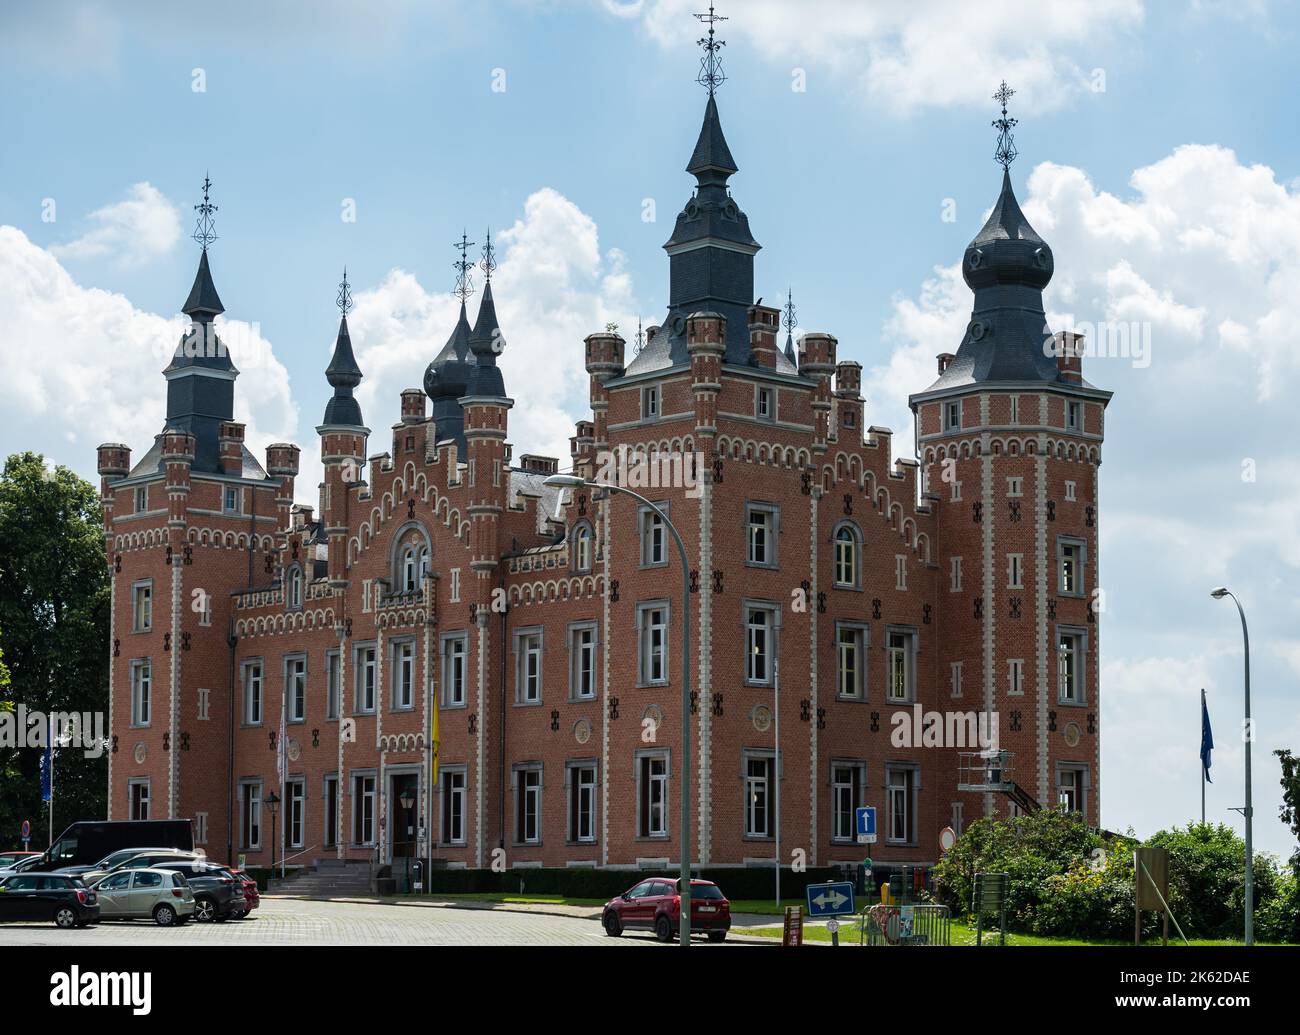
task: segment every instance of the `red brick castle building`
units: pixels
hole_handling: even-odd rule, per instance
[[[681,711],[680,567],[661,521],[625,496],[546,487],[560,460],[513,453],[488,250],[485,285],[472,327],[464,263],[460,319],[375,451],[353,389],[363,380],[348,336],[348,293],[327,378],[334,391],[317,431],[325,473],[316,508],[294,505],[300,447],[278,443],[254,458],[232,413],[238,372],[213,332],[222,309],[205,246],[185,309],[194,326],[167,369],[167,423],[141,458],[119,443],[99,447],[107,554],[112,572],[110,818],[189,816],[210,856],[272,861],[271,799],[278,798],[275,856],[293,861],[422,857],[447,866],[658,866],[678,863]],[[710,866],[771,864],[779,815],[782,862],[799,850],[810,865],[859,860],[853,808],[878,806],[880,863],[932,863],[941,831],[997,810],[1063,802],[1098,823],[1097,477],[1108,394],[1082,380],[1078,339],[1047,332],[1041,293],[1052,277],[1053,254],[1024,218],[1006,173],[991,215],[962,256],[973,316],[955,353],[939,355],[937,380],[912,398],[916,457],[895,458],[892,432],[866,423],[858,365],[824,332],[779,342],[780,310],[754,302],[755,238],[728,185],[736,171],[712,89],[688,170],[697,181],[669,237],[669,311],[634,356],[614,329],[589,335],[582,353],[590,379],[590,419],[578,421],[564,468],[595,479],[611,458],[687,461],[679,477],[631,485],[665,507],[690,550],[692,834],[697,861]],[[995,716],[1004,759],[973,773],[960,768],[962,719]],[[990,790],[974,790],[987,768],[1004,770]]]

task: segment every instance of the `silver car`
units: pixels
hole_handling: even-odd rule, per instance
[[[103,878],[94,887],[100,903],[100,919],[105,920],[128,919],[152,919],[160,926],[173,926],[188,921],[192,916],[196,907],[193,892],[183,873],[151,868],[118,871]]]

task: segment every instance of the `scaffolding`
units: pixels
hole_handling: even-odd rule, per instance
[[[1035,813],[1041,809],[1041,804],[1014,780],[1014,754],[1008,750],[991,748],[978,752],[959,752],[958,790],[975,793],[997,793],[1005,795],[1024,813]]]

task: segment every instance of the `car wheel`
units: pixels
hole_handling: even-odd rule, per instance
[[[155,908],[153,915],[153,919],[158,926],[167,927],[172,926],[176,923],[177,915],[175,911],[170,905],[162,904]]]
[[[716,943],[722,942],[725,940],[727,932],[723,931],[708,932],[708,941]]]
[[[57,909],[54,917],[54,921],[57,926],[62,929],[71,929],[77,926],[77,919],[75,911],[69,907],[64,907]]]
[[[623,929],[617,914],[613,910],[606,912],[604,919],[604,928],[607,935],[614,937],[620,936]]]
[[[674,930],[670,919],[665,915],[661,915],[656,922],[655,931],[657,939],[663,942],[671,942],[673,937]]]
[[[197,922],[210,922],[216,917],[216,904],[214,900],[205,897],[196,899],[193,917]]]

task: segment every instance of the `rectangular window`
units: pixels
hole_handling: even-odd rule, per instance
[[[132,629],[136,632],[144,632],[152,630],[152,580],[144,580],[133,584],[132,603]]]
[[[244,701],[243,720],[246,725],[259,725],[263,720],[263,698],[262,663],[258,661],[244,662],[242,680]]]
[[[658,386],[648,386],[642,389],[642,418],[646,420],[657,419],[660,415],[660,395]]]
[[[866,767],[862,762],[832,762],[832,840],[840,842],[850,842],[856,839],[856,810],[864,801]]]
[[[771,685],[773,677],[773,662],[775,658],[774,630],[777,612],[773,606],[745,604],[744,608],[746,656],[745,682],[752,685]]]
[[[140,514],[146,513],[148,506],[148,486],[139,486],[134,491],[135,513]]]
[[[1084,596],[1083,570],[1084,554],[1084,543],[1077,541],[1060,539],[1057,546],[1059,575],[1058,586],[1060,594],[1071,596]]]
[[[1023,589],[1023,554],[1007,554],[1007,570],[1008,588],[1015,590]]]
[[[916,634],[910,631],[900,630],[889,630],[888,635],[887,651],[888,665],[888,685],[887,698],[890,703],[903,703],[913,700],[915,684],[915,668]]]
[[[570,654],[570,697],[575,700],[590,699],[596,697],[596,626],[592,624],[570,626],[569,636]]]
[[[950,559],[950,592],[960,592],[962,587],[962,557],[955,556]]]
[[[285,832],[288,848],[302,848],[304,844],[305,800],[305,784],[301,778],[287,780],[285,786],[285,809],[284,814]]]
[[[866,695],[867,628],[863,625],[837,624],[836,633],[837,655],[837,695],[843,699],[864,700]]]
[[[528,766],[515,769],[516,843],[523,844],[537,844],[541,842],[541,815],[542,771],[540,766]]]
[[[952,698],[962,698],[963,661],[950,662],[950,694]]]
[[[442,641],[442,705],[449,707],[463,707],[466,703],[466,685],[468,636],[464,633],[446,635]]]
[[[758,387],[756,391],[756,416],[762,420],[771,420],[775,417],[774,394],[771,388]]]
[[[326,720],[337,720],[340,716],[341,705],[340,662],[340,655],[338,650],[330,650],[325,653],[325,663],[327,686]]]
[[[594,763],[569,763],[568,770],[568,841],[591,843],[596,840],[595,826],[596,808],[596,768]]]
[[[914,787],[914,772],[911,768],[886,767],[886,780],[887,841],[891,843],[904,844],[912,842],[912,799]]]
[[[1023,678],[1024,664],[1023,659],[1008,659],[1008,695],[1022,695],[1024,691],[1023,684]]]
[[[449,573],[450,577],[449,594],[450,602],[455,603],[460,602],[460,584],[461,568],[452,568]]]
[[[1084,691],[1083,672],[1086,640],[1084,632],[1062,631],[1058,633],[1058,702],[1065,704],[1084,704]]]
[[[132,698],[131,696],[131,725],[136,727],[149,726],[151,719],[151,659],[138,659],[131,662],[130,671]]]
[[[207,688],[199,688],[197,692],[197,717],[199,721],[210,721],[210,706],[211,690]]]
[[[962,501],[962,481],[955,480],[950,483],[951,489],[950,497],[951,501],[956,502]]]
[[[1014,424],[1019,422],[1019,396],[1014,395],[1009,396],[1010,410],[1010,423]]]
[[[907,588],[907,574],[906,561],[907,559],[905,555],[896,555],[895,559],[896,565],[896,589],[904,592]]]
[[[528,705],[540,703],[542,698],[542,651],[543,643],[541,630],[518,631],[515,635],[516,669],[516,703]]]
[[[324,777],[324,817],[323,846],[328,847],[336,847],[338,838],[339,798],[339,784],[337,774]]]
[[[374,643],[356,646],[354,656],[355,681],[354,694],[354,711],[359,714],[367,714],[374,713],[376,709],[376,688],[377,666],[376,648]]]
[[[409,710],[414,707],[415,695],[415,643],[409,640],[394,641],[392,649],[392,686],[391,690],[393,710]]]
[[[300,722],[305,720],[306,686],[307,662],[304,656],[285,658],[285,692],[287,721]]]
[[[771,838],[774,827],[774,805],[772,787],[774,760],[771,755],[747,754],[744,759],[745,771],[745,836],[752,838]]]
[[[1087,767],[1071,765],[1061,765],[1057,772],[1057,803],[1068,812],[1084,812],[1086,809]]]
[[[151,800],[149,779],[137,779],[129,781],[130,818],[134,821],[147,821],[150,817],[150,808]]]
[[[240,844],[243,849],[257,850],[261,848],[262,785],[260,780],[249,780],[240,782],[240,797],[241,817]]]
[[[1081,425],[1081,404],[1074,401],[1069,401],[1066,405],[1066,426],[1068,430],[1077,431],[1082,430]]]
[[[225,487],[223,495],[223,509],[225,513],[232,514],[237,514],[241,512],[241,490],[236,487]]]
[[[375,844],[376,822],[376,777],[372,774],[358,774],[353,776],[353,844],[357,846],[370,846]]]
[[[195,821],[194,840],[196,845],[206,845],[208,840],[208,825],[209,813],[201,811],[196,811],[195,816]]]
[[[638,804],[638,820],[637,829],[639,837],[667,837],[667,824],[668,794],[668,760],[664,753],[641,755],[637,760]]]
[[[464,845],[466,841],[466,821],[467,775],[465,769],[442,769],[439,775],[441,786],[442,805],[441,826],[441,842],[446,845]]]
[[[1075,481],[1067,480],[1065,483],[1065,500],[1068,502],[1074,502],[1077,498],[1077,490]]]
[[[776,564],[776,546],[777,512],[775,507],[765,505],[749,504],[746,513],[747,541],[747,560],[749,564],[774,568]]]
[[[959,430],[961,427],[961,405],[960,401],[952,401],[945,404],[944,414],[945,412],[944,430]]]
[[[640,511],[640,549],[642,566],[667,565],[667,530],[663,520],[656,511],[648,507],[642,507]],[[656,503],[657,507],[667,516],[668,513],[667,503]]]
[[[638,685],[664,685],[668,680],[667,651],[668,623],[668,605],[664,603],[640,604],[637,608],[638,644]]]
[[[1022,497],[1023,477],[1007,477],[1007,497]]]

